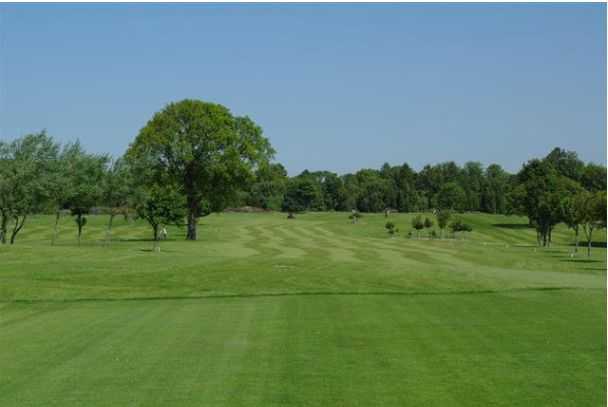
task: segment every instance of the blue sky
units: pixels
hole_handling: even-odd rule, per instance
[[[294,175],[305,169],[344,172],[406,162],[418,170],[425,164],[453,160],[460,164],[470,160],[499,164],[515,172],[526,159],[545,155],[553,146],[576,150],[584,161],[606,162],[606,9],[604,4],[452,5],[438,4],[366,5],[80,5],[0,4],[0,138],[9,139],[44,128],[59,141],[79,139],[91,151],[121,155],[151,115],[169,102],[187,98],[198,98],[223,104],[239,115],[248,115],[261,125],[278,153],[276,158]]]

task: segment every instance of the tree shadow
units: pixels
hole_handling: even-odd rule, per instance
[[[607,248],[607,242],[603,242],[593,241],[591,243],[591,247],[596,248]],[[587,245],[587,242],[579,242],[579,250],[583,250],[586,249]],[[576,243],[572,243],[568,245],[574,247]]]
[[[576,258],[566,258],[568,259],[563,259],[559,260],[562,262],[579,263],[603,263],[603,260],[590,259]]]
[[[513,223],[496,223],[498,224],[493,224],[492,226],[501,228],[514,229],[532,229],[531,225],[518,223],[517,224]]]

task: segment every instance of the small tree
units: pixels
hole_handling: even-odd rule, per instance
[[[581,214],[583,231],[584,231],[587,242],[587,256],[590,256],[593,232],[597,229],[604,228],[606,227],[606,191],[602,192],[598,192],[593,194],[589,193],[582,200],[581,205]]]
[[[417,216],[413,218],[411,223],[413,228],[416,230],[417,234],[417,238],[419,238],[420,232],[424,227],[424,221],[423,221],[421,216],[419,215],[417,215]]]
[[[106,243],[110,243],[111,237],[112,225],[114,217],[119,214],[128,215],[128,204],[132,186],[131,175],[125,160],[119,159],[110,164],[104,176],[103,189],[103,203],[109,207],[109,217],[106,234]]]
[[[585,191],[580,191],[579,193],[565,197],[561,203],[561,216],[563,221],[568,227],[574,231],[575,235],[575,246],[574,253],[578,253],[579,239],[579,233],[581,224],[584,222],[584,213],[585,201],[587,198],[588,193]]]
[[[87,154],[80,150],[79,154],[75,155],[70,162],[69,175],[72,182],[72,191],[66,203],[71,213],[75,218],[78,230],[78,246],[81,242],[82,231],[87,222],[86,214],[88,215],[91,208],[97,204],[101,199],[103,191],[103,181],[105,168],[108,161],[108,157],[99,155]]]
[[[394,223],[390,221],[388,221],[385,225],[385,229],[386,227],[387,231],[391,236],[395,234],[396,230],[396,227]]]
[[[135,194],[135,200],[134,205],[138,217],[146,220],[152,226],[154,251],[160,251],[159,241],[161,227],[169,224],[182,225],[186,214],[185,208],[186,202],[185,197],[176,190],[178,189],[170,185],[162,186],[157,184],[138,188]]]
[[[451,217],[451,211],[449,210],[439,210],[436,214],[437,219],[437,223],[440,229],[440,237],[443,238],[444,229],[447,227]]]

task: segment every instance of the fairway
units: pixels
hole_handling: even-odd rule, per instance
[[[553,248],[535,248],[535,232],[524,217],[480,214],[461,215],[474,231],[456,239],[406,238],[413,214],[390,214],[400,231],[394,238],[385,233],[385,215],[365,214],[355,226],[345,213],[306,213],[290,221],[281,213],[240,214],[225,213],[201,219],[199,242],[183,241],[184,229],[169,228],[169,240],[161,242],[161,253],[152,251],[151,232],[145,223],[116,220],[112,244],[104,244],[106,217],[90,217],[79,248],[73,218],[62,218],[58,244],[50,246],[54,219],[48,215],[31,218],[15,246],[0,245],[0,405],[5,406],[168,406],[323,406],[417,405],[434,406],[599,406],[606,405],[606,267],[605,230],[597,232],[591,258],[585,257],[583,248],[576,258],[569,257],[573,235],[562,224],[555,230]]]

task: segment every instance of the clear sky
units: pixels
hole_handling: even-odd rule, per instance
[[[80,5],[0,5],[0,138],[9,139],[44,128],[61,142],[79,138],[88,150],[121,155],[151,115],[169,102],[187,98],[198,98],[223,104],[239,115],[248,115],[260,124],[278,152],[277,157],[293,176],[304,169],[344,172],[406,162],[418,170],[425,164],[453,160],[460,164],[470,160],[499,164],[514,172],[529,158],[543,156],[554,146],[576,150],[584,161],[606,162],[606,6],[602,4],[454,5],[436,4],[368,5]]]

